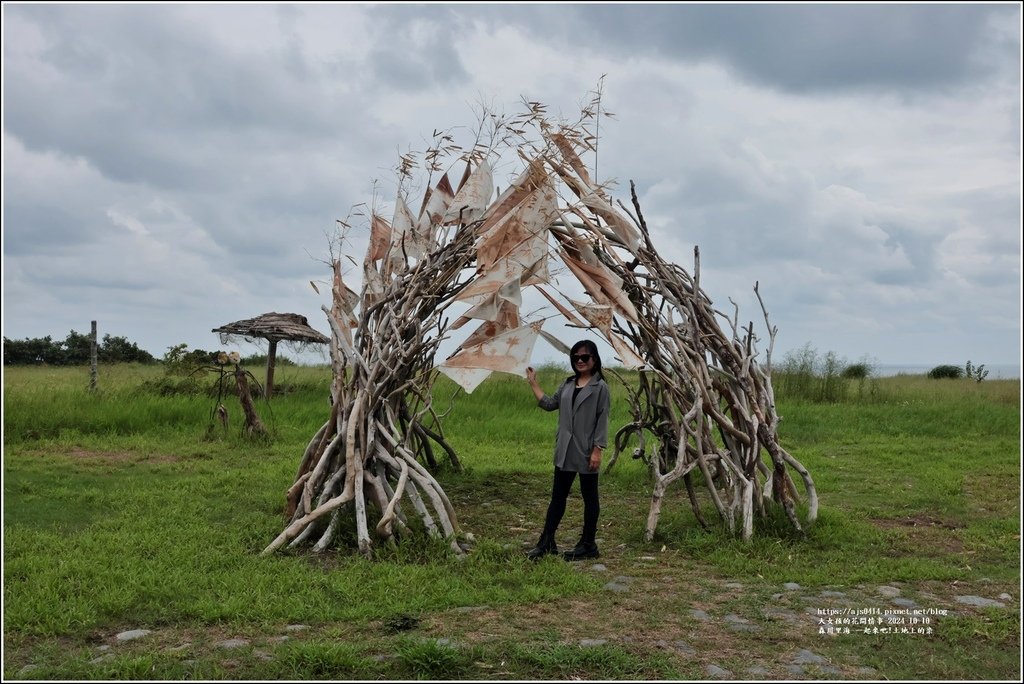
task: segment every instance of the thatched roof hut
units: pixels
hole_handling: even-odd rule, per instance
[[[265,388],[265,397],[269,399],[273,389],[273,379],[277,345],[278,341],[288,341],[303,344],[326,344],[330,342],[329,338],[309,326],[307,318],[299,314],[270,312],[250,319],[246,319],[227,324],[211,331],[220,334],[221,343],[227,343],[232,337],[241,337],[251,342],[256,339],[266,339],[269,343]]]

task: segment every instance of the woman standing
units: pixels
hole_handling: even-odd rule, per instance
[[[548,554],[558,554],[555,533],[565,511],[567,498],[577,474],[580,478],[580,487],[584,502],[584,520],[582,536],[575,548],[565,553],[564,558],[569,561],[600,557],[595,539],[599,514],[598,476],[603,448],[607,445],[608,417],[610,406],[610,392],[602,376],[601,362],[596,345],[591,340],[583,340],[572,346],[570,358],[574,375],[567,378],[552,396],[546,395],[537,383],[535,369],[528,367],[526,376],[540,408],[549,411],[559,410],[559,417],[554,456],[554,480],[543,532],[537,545],[527,555],[533,560]]]

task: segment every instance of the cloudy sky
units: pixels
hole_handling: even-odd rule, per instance
[[[127,337],[159,357],[174,343],[217,350],[216,325],[270,311],[302,313],[321,331],[328,330],[320,306],[328,301],[308,284],[324,280],[337,222],[362,203],[394,199],[397,155],[424,148],[434,129],[473,126],[481,101],[496,111],[516,113],[524,97],[572,119],[604,74],[602,107],[616,116],[601,123],[597,172],[600,181],[616,179],[622,200],[632,179],[661,254],[691,270],[693,247],[700,246],[703,287],[721,309],[738,303],[742,320],[762,321],[752,289],[757,280],[778,333],[775,359],[802,346],[886,364],[1017,363],[1021,349],[1021,15],[1019,4],[809,5],[39,5],[3,4],[3,335],[12,339],[83,332],[97,319],[100,332]],[[354,229],[345,250],[361,260],[368,235]],[[541,341],[533,355],[538,362],[559,358]],[[551,323],[545,328],[567,339],[581,336]]]

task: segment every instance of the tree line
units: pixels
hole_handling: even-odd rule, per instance
[[[54,340],[51,336],[13,340],[3,336],[3,365],[85,365],[90,363],[91,343],[90,335],[71,330],[64,340]],[[105,334],[97,344],[98,362],[103,364],[126,362],[149,364],[162,363],[169,373],[186,375],[199,367],[216,364],[219,352],[201,349],[189,349],[186,343],[176,344],[168,348],[161,360],[124,337]],[[255,354],[240,358],[239,364],[249,366],[261,366],[267,363],[266,354]],[[278,356],[275,364],[279,366],[297,365],[285,356]]]
[[[91,336],[71,330],[64,340],[55,340],[51,336],[13,340],[3,337],[3,365],[81,365],[90,363],[91,347]],[[99,363],[133,362],[146,363],[157,363],[157,358],[124,337],[105,334],[97,344],[97,354]]]

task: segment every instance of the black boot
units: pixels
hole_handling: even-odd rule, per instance
[[[571,550],[564,553],[563,556],[566,561],[574,561],[593,558],[599,558],[600,555],[596,544],[593,540],[588,541],[582,537],[575,547]]]
[[[528,558],[532,560],[536,560],[548,554],[558,555],[558,551],[555,539],[555,534],[544,532],[541,536],[536,546],[528,552]]]

